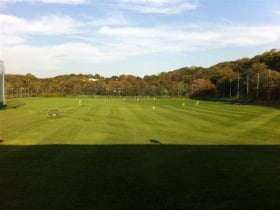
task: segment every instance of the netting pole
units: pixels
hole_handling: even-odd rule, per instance
[[[1,78],[2,82],[1,80],[1,86],[3,87],[0,87],[1,88],[2,104],[0,104],[1,106],[5,106],[6,105],[5,98],[5,75],[4,68],[4,64],[2,60],[0,60],[0,68]]]

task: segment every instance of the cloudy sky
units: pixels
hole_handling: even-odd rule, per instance
[[[243,57],[250,57],[273,48],[280,48],[280,0],[0,0],[1,4],[0,22],[1,24],[0,59],[5,61],[6,73],[17,73],[22,74],[31,73],[39,77],[47,77],[65,74],[76,73],[93,74],[98,73],[104,76],[127,74],[142,76],[173,70],[185,66],[200,66],[207,67],[226,60],[233,60]]]

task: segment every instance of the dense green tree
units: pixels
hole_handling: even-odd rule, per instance
[[[6,94],[8,98],[17,97],[52,96],[83,95],[100,95],[123,96],[182,96],[199,97],[236,98],[240,99],[244,98],[260,100],[280,100],[280,50],[273,49],[269,51],[251,58],[244,58],[234,61],[223,62],[208,68],[196,67],[186,67],[167,72],[162,72],[157,75],[146,75],[142,78],[132,75],[126,75],[114,76],[106,78],[98,74],[93,75],[89,74],[85,75],[79,74],[60,75],[53,78],[40,79],[29,73],[25,75],[18,75],[6,74]]]

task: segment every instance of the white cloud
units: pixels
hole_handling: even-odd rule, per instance
[[[214,48],[227,46],[231,47],[248,46],[261,45],[280,41],[280,26],[240,26],[212,25],[207,27],[203,26],[198,27],[196,30],[188,28],[164,27],[153,28],[125,27],[118,28],[110,27],[104,27],[99,30],[100,33],[120,42],[125,46],[127,42],[130,47],[132,42],[136,44],[141,43],[142,46],[147,43],[146,49],[148,54],[152,47],[156,52],[165,52],[166,49],[172,49],[177,52],[188,51],[189,49],[200,48]]]
[[[20,36],[6,35],[1,35],[2,46],[3,45],[10,45],[21,44],[25,42],[25,39]]]
[[[37,20],[29,20],[10,15],[0,14],[0,18],[3,32],[2,33],[7,35],[11,35],[34,34],[56,35],[63,34],[69,34],[74,33],[77,29],[80,23],[71,18],[66,16],[57,16],[53,15],[49,16],[44,16]]]
[[[77,20],[67,16],[60,16],[54,15],[44,16],[36,20],[30,20],[10,15],[1,14],[0,19],[3,28],[2,39],[2,47],[0,59],[4,59],[8,72],[13,73],[28,72],[30,71],[39,76],[44,76],[41,72],[46,72],[50,70],[54,71],[53,76],[60,69],[75,71],[73,65],[89,68],[98,63],[107,63],[112,61],[129,59],[134,56],[148,56],[160,54],[170,54],[171,57],[176,53],[196,52],[201,50],[228,47],[240,47],[256,46],[280,43],[280,25],[257,25],[253,26],[224,24],[223,25],[206,23],[186,26],[167,26],[141,27],[131,26],[122,15],[108,17],[103,19],[94,19],[91,17],[83,17],[84,19]],[[46,40],[42,45],[28,42],[38,35],[44,35]],[[70,37],[71,39],[60,40],[59,43],[50,45],[48,42],[51,38],[58,38]],[[166,2],[162,0],[157,2]]]
[[[4,47],[3,51],[4,51],[3,55],[7,72],[12,73],[28,72],[32,72],[38,76],[57,75],[58,70],[62,70],[69,71],[69,69],[78,68],[76,71],[86,69],[80,69],[86,66],[89,68],[94,64],[102,62],[116,59],[116,55],[112,56],[109,52],[107,53],[102,52],[98,49],[93,46],[82,43],[68,43],[52,46],[38,46],[20,45],[14,46]]]
[[[103,26],[110,26],[114,25],[118,26],[123,25],[127,25],[128,23],[127,19],[124,16],[120,15],[116,15],[107,17],[95,19],[91,18],[93,17],[88,17],[89,21],[88,19],[85,23],[85,25],[90,26],[98,27]]]
[[[176,14],[181,13],[188,10],[193,10],[197,8],[197,4],[189,1],[190,0],[119,0],[120,7],[124,9],[137,11],[141,13],[148,13],[169,14]]]
[[[88,2],[88,0],[1,0],[4,5],[6,5],[16,3],[38,3],[55,4],[71,4],[73,5],[84,4]]]
[[[275,42],[280,41],[280,26],[276,25],[272,25],[270,26],[232,26],[220,28],[221,39],[221,43],[228,46],[236,46],[234,47],[243,46],[253,46],[266,44]]]
[[[85,20],[76,20],[68,16],[64,16],[54,15],[43,16],[38,19],[34,20],[30,20],[18,17],[11,15],[4,14],[0,14],[0,23],[2,28],[1,35],[3,40],[3,44],[8,45],[13,44],[17,44],[25,42],[25,37],[28,36],[44,35],[48,36],[67,35],[71,35],[74,37],[79,35],[80,39],[87,37],[87,33],[91,34],[96,28],[103,26],[122,26],[127,24],[126,18],[120,15],[111,16],[97,19],[92,17],[84,17]],[[84,36],[80,36],[81,33]]]

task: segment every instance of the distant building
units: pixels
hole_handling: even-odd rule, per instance
[[[4,68],[4,64],[2,60],[0,60],[0,107],[1,107],[6,105],[5,100],[5,80],[4,76],[5,78]]]
[[[91,81],[95,82],[99,80],[100,79],[90,78],[89,77],[89,81]]]

